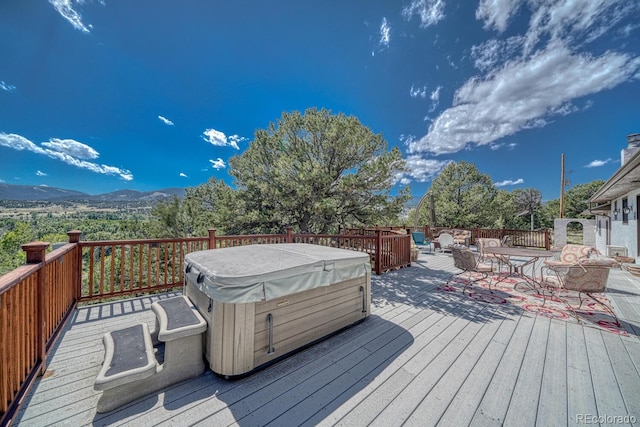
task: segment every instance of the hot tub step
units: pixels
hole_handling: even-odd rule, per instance
[[[181,296],[152,303],[152,309],[156,316],[156,329],[150,333],[147,325],[143,324],[107,333],[104,338],[105,350],[105,361],[94,383],[94,389],[103,391],[97,406],[97,412],[101,413],[110,411],[138,398],[158,391],[169,386],[198,376],[204,372],[205,368],[203,357],[202,334],[207,328],[207,323],[192,305],[188,298]],[[158,364],[154,353],[154,337],[164,349],[162,364]]]
[[[157,362],[154,355],[154,351],[150,333],[148,327],[144,324],[139,324],[127,328],[106,333],[103,337],[103,342],[105,349],[105,357],[103,365],[95,381],[94,388],[98,390],[105,390],[146,378],[156,373]]]

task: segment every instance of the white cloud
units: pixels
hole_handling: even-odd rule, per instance
[[[496,28],[500,33],[506,30],[508,21],[518,10],[523,1],[521,0],[481,0],[476,11],[476,18],[484,21],[484,25],[485,29]]]
[[[507,186],[511,186],[520,184],[524,183],[524,179],[520,178],[516,180],[506,180],[495,183],[493,184],[497,187]]]
[[[432,104],[429,110],[429,112],[433,112],[438,106],[439,105],[440,93],[442,86],[438,86],[435,90],[431,92],[430,99],[432,102]]]
[[[52,158],[82,169],[86,169],[96,173],[108,175],[116,175],[127,181],[133,180],[133,176],[130,171],[107,165],[94,163],[78,158],[78,155],[93,159],[97,157],[98,153],[92,148],[76,141],[72,140],[62,140],[55,138],[41,144],[44,148],[35,144],[23,136],[15,134],[7,134],[0,131],[0,145],[17,150],[25,150]]]
[[[169,126],[174,126],[174,123],[170,120],[160,115],[157,117],[165,124]]]
[[[614,161],[610,158],[609,158],[605,160],[594,160],[588,164],[583,167],[589,168],[600,167],[612,162]]]
[[[219,158],[215,159],[217,160],[213,160],[211,159],[209,160],[213,168],[218,170],[221,169],[226,168],[226,164],[223,159]]]
[[[618,37],[626,33],[614,27],[624,19],[636,16],[640,13],[640,3],[623,0],[594,0],[590,1],[554,0],[481,0],[476,13],[477,18],[483,20],[485,27],[510,34],[504,39],[492,39],[471,48],[471,57],[476,68],[482,72],[466,81],[455,93],[452,105],[431,122],[426,135],[413,141],[409,146],[409,153],[426,152],[437,154],[457,152],[475,145],[494,145],[502,138],[530,128],[543,127],[554,118],[569,115],[590,107],[592,100],[580,99],[615,87],[625,82],[640,78],[640,57],[621,51],[592,52],[588,50],[592,42],[613,30]],[[525,32],[518,34],[507,30],[510,20],[525,6],[531,11],[531,19]],[[578,99],[584,106],[578,108]]]
[[[513,150],[517,145],[517,143],[510,143],[506,144],[502,143],[491,143],[490,145],[489,143],[489,148],[494,151],[498,150],[504,147],[505,147],[509,150]]]
[[[239,144],[248,140],[248,138],[242,137],[236,134],[235,134],[228,137],[229,143],[229,145],[236,149],[237,151],[239,148]]]
[[[236,134],[228,137],[222,132],[214,129],[206,129],[203,133],[202,138],[213,145],[218,146],[230,146],[239,151],[239,146],[238,144],[247,140],[247,138],[241,137]]]
[[[427,92],[427,88],[426,86],[414,88],[412,84],[410,91],[410,96],[414,98],[418,97],[425,98],[426,98]]]
[[[625,0],[600,0],[578,1],[563,0],[565,1],[551,1],[534,3],[536,7],[532,15],[525,45],[525,53],[532,50],[547,37],[553,40],[564,40],[568,45],[576,46],[593,41],[603,35],[625,17],[638,13],[639,9],[638,3]]]
[[[14,86],[4,82],[5,81],[0,81],[0,89],[9,92],[14,90],[17,88]]]
[[[433,102],[438,102],[440,97],[440,92],[442,88],[442,86],[439,86],[431,93],[430,98]]]
[[[99,153],[94,149],[87,145],[71,139],[65,139],[51,138],[49,142],[44,142],[40,144],[57,152],[67,153],[70,156],[82,159],[95,159],[99,157]]]
[[[421,20],[420,26],[424,28],[437,24],[440,21],[445,18],[444,11],[445,3],[441,0],[412,0],[410,4],[402,9],[402,14],[408,21],[416,14]]]
[[[422,182],[430,181],[445,167],[452,161],[448,160],[439,160],[423,158],[421,155],[412,155],[405,158],[407,172],[398,173],[395,178],[395,182],[398,182],[403,185],[406,185],[413,181]]]
[[[505,40],[491,39],[481,44],[472,46],[471,51],[471,56],[474,61],[474,66],[481,71],[488,71],[517,55],[524,45],[525,39],[523,36],[512,36]]]
[[[391,29],[389,24],[386,18],[384,16],[380,27],[380,38],[379,42],[382,47],[383,45],[383,48],[388,48],[390,43],[390,35]]]
[[[485,145],[524,129],[544,126],[550,116],[568,114],[575,108],[570,103],[574,99],[612,88],[634,76],[640,69],[640,59],[625,54],[608,52],[597,58],[587,54],[574,54],[565,46],[557,41],[527,60],[519,59],[509,62],[484,78],[475,77],[467,81],[455,94],[453,106],[445,111],[431,124],[428,134],[409,146],[410,152],[426,151],[437,154],[458,152],[471,144]]]
[[[89,32],[89,28],[83,24],[80,14],[74,8],[73,3],[80,4],[84,3],[84,0],[49,0],[58,13],[59,13],[72,24],[75,28],[84,32]]]
[[[188,176],[184,173],[182,172],[178,175],[181,177],[187,178]]]
[[[37,172],[36,170],[36,175],[38,176],[45,177],[43,176],[48,176],[48,174],[43,172],[39,170]]]

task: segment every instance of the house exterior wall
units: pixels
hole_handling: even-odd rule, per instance
[[[610,245],[617,246],[623,246],[627,248],[629,257],[634,257],[637,263],[639,259],[638,250],[638,206],[636,206],[636,196],[640,194],[640,190],[636,190],[624,196],[612,201],[611,224],[611,228]],[[626,197],[628,201],[628,205],[632,210],[628,216],[628,221],[624,223],[622,211],[616,216],[613,214],[614,206],[622,210],[622,201]],[[606,253],[606,242],[605,244],[603,253]]]
[[[597,224],[595,220],[591,219],[582,219],[576,218],[562,219],[556,218],[554,221],[554,246],[563,247],[567,242],[567,225],[573,222],[576,222],[582,224],[583,232],[583,238],[582,240],[584,245],[595,246],[596,242],[594,235],[594,228]]]
[[[596,223],[594,232],[595,236],[595,242],[594,246],[598,249],[598,251],[603,254],[607,254],[606,249],[608,242],[609,226],[610,220],[608,216],[604,215],[596,215],[595,223]]]

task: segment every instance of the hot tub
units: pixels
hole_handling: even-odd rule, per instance
[[[371,270],[369,255],[356,251],[305,244],[265,244],[192,252],[185,257],[185,293],[208,321],[208,329],[205,333],[205,356],[214,372],[226,377],[242,376],[249,373],[363,320],[370,314]]]

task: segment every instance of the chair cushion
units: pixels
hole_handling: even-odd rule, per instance
[[[592,246],[572,244],[566,244],[562,249],[560,256],[560,261],[566,263],[574,263],[580,259],[589,258],[593,254],[597,254],[597,250]]]

